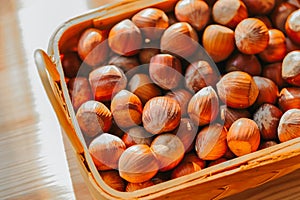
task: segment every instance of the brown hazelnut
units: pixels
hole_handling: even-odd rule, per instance
[[[194,152],[190,152],[185,154],[183,159],[182,159],[181,163],[184,163],[189,162],[197,164],[199,166],[200,166],[201,169],[204,169],[206,166],[206,161],[199,158],[195,152],[193,151]]]
[[[196,125],[202,126],[208,124],[216,119],[217,116],[219,111],[219,102],[218,97],[215,91],[211,86],[207,86],[198,91],[191,99],[188,105],[188,112],[189,116]]]
[[[100,101],[110,101],[113,94],[114,94],[125,88],[127,83],[127,79],[125,75],[121,69],[113,65],[108,65],[97,68],[91,72],[89,76],[89,80],[94,97],[95,100]]]
[[[160,48],[163,53],[168,53],[176,55],[181,57],[186,58],[190,56],[195,52],[199,45],[197,32],[191,27],[191,25],[185,22],[179,22],[172,25],[166,29],[161,38],[161,43]]]
[[[136,127],[130,128],[122,137],[122,139],[126,146],[129,147],[138,144],[145,144],[149,146],[150,146],[153,139],[153,135],[146,131],[143,127],[138,126]]]
[[[227,106],[234,108],[246,108],[254,104],[255,100],[256,100],[259,93],[259,90],[255,82],[251,76],[245,72],[239,71],[234,71],[224,75],[221,79],[217,84],[217,89],[219,97]]]
[[[291,40],[290,38],[286,37],[286,42],[287,54],[293,51],[298,50],[300,49],[300,45],[296,44],[292,41]]]
[[[271,12],[275,5],[275,0],[242,0],[245,4],[250,14],[255,15],[265,15]]]
[[[177,101],[172,99],[168,97],[155,97],[151,99],[145,104],[142,116],[142,119],[144,127],[147,131],[153,134],[159,134],[164,132],[168,132],[173,130],[179,125],[181,116],[181,111],[180,106]]]
[[[281,62],[278,62],[274,63],[267,65],[263,67],[262,76],[267,78],[271,80],[280,88],[281,88],[287,85],[286,84],[285,80],[282,77],[281,75],[282,71],[282,64]]]
[[[243,54],[238,52],[234,54],[226,61],[225,70],[228,74],[228,72],[237,71],[243,71],[253,76],[257,76],[261,74],[262,69],[261,65],[259,61],[255,55],[251,55]]]
[[[271,15],[271,19],[273,24],[275,27],[283,32],[285,32],[285,24],[288,17],[293,11],[297,10],[297,7],[287,2],[282,2],[276,6],[273,11]]]
[[[213,124],[206,126],[201,130],[200,131],[197,136],[195,145],[195,149],[199,158],[205,160],[215,160],[223,156],[225,153],[227,149],[227,145],[226,141],[227,131],[222,125],[218,124]]]
[[[108,62],[109,65],[114,65],[118,67],[126,74],[127,78],[128,78],[132,77],[137,70],[140,64],[137,57],[133,56],[125,56],[115,55],[110,58]]]
[[[158,54],[154,56],[151,59],[149,67],[149,74],[152,81],[156,84],[162,88],[167,90],[176,88],[180,83],[182,78],[181,70],[182,72],[180,60],[176,58],[176,57],[169,54]]]
[[[160,53],[160,50],[156,48],[144,48],[140,51],[139,55],[139,59],[142,64],[146,64],[150,63],[151,58],[156,55]]]
[[[184,146],[180,139],[175,135],[167,133],[159,135],[152,141],[151,145],[151,149],[153,152],[159,164],[159,171],[162,171],[161,172],[170,170],[177,166],[182,159],[185,153]]]
[[[164,30],[169,26],[168,17],[162,10],[155,8],[147,8],[142,10],[133,16],[132,19],[133,23],[138,27],[139,27],[145,36],[145,37],[150,39],[153,40],[160,38]]]
[[[171,98],[175,100],[179,103],[181,110],[182,117],[183,116],[187,114],[187,107],[189,102],[193,95],[192,93],[185,89],[176,89],[178,90],[170,91],[166,94],[166,96]]]
[[[112,188],[118,191],[124,192],[125,190],[125,182],[119,175],[118,171],[114,170],[109,170],[111,171],[101,171],[99,172],[101,177],[106,184]]]
[[[95,101],[93,100],[89,100],[81,105],[78,110],[76,114],[76,118],[78,122],[80,128],[87,136],[92,137],[96,136],[96,135],[101,133],[106,132],[110,129],[112,122],[112,116],[110,111],[105,105],[100,102]]]
[[[126,148],[126,146],[122,140],[118,137],[107,133],[103,133],[95,138],[93,140],[90,144],[88,149],[93,161],[96,166],[98,170],[104,170],[117,169],[118,167],[118,162],[120,157],[123,153]]]
[[[238,23],[244,19],[248,17],[248,13],[247,9],[245,5],[242,1],[238,0],[218,0],[214,5],[212,9],[212,14],[214,21],[222,25],[226,26],[230,28],[235,28]]]
[[[257,124],[260,131],[261,137],[266,140],[273,140],[277,139],[277,129],[279,122],[280,119],[282,115],[282,111],[278,108],[275,106],[271,104],[263,104],[257,109],[253,116],[253,119],[256,123]]]
[[[178,127],[174,132],[174,133],[182,142],[184,146],[185,150],[185,152],[189,152],[193,149],[194,145],[194,141],[196,137],[197,131],[197,126],[193,123],[191,119],[187,118],[182,118]]]
[[[257,150],[260,143],[260,134],[259,129],[257,125],[253,120],[246,118],[240,118],[232,124],[227,134],[227,140],[228,146],[233,153],[237,156],[242,156],[249,153],[253,152]]]
[[[118,126],[123,128],[127,128],[139,125],[140,124],[142,120],[142,116],[143,108],[142,103],[138,97],[134,94],[126,90],[122,90],[116,94],[113,98],[111,102],[111,109],[110,109],[114,119]]]
[[[300,88],[294,87],[286,87],[288,88],[283,88],[280,92],[278,102],[278,104],[280,108],[283,112],[286,112],[287,110],[295,108],[300,109]]]
[[[268,29],[272,29],[273,28],[272,23],[269,18],[268,16],[264,15],[258,15],[253,18],[256,18],[260,20],[266,25]]]
[[[219,25],[213,24],[215,25],[210,25],[205,28],[202,39],[203,46],[207,52],[212,58],[215,62],[219,62],[224,60],[228,58],[235,48],[234,31],[229,28],[225,27],[226,26]]]
[[[225,105],[221,105],[220,108],[220,117],[221,119],[224,123],[224,127],[228,129],[230,128],[230,127],[237,119],[242,118],[251,118],[251,115],[248,110],[244,109],[237,109],[231,108]]]
[[[300,8],[300,0],[287,0],[287,2],[297,7],[298,8]]]
[[[153,181],[149,180],[141,183],[131,183],[129,182],[126,187],[125,191],[127,192],[131,192],[142,189],[149,187],[154,185]]]
[[[280,142],[284,142],[295,138],[300,137],[300,109],[290,109],[283,114],[280,120],[278,128],[278,135]]]
[[[79,57],[77,52],[68,52],[62,55],[61,56],[61,61],[64,73],[65,76],[69,78],[73,78],[77,76],[78,74],[79,69],[81,66],[82,62]]]
[[[141,48],[142,44],[142,35],[140,30],[131,20],[127,19],[126,19],[122,21],[113,26],[109,33],[108,42],[109,45],[112,50],[116,53],[120,55],[129,56],[137,54]]]
[[[293,11],[288,17],[285,24],[285,29],[288,37],[295,43],[300,45],[300,27],[299,29],[300,23],[300,9]]]
[[[205,87],[210,85],[212,86],[216,84],[220,77],[213,67],[207,62],[203,60],[202,60],[191,63],[187,68],[185,74],[185,83],[187,88],[191,91],[196,93],[197,92],[201,89]]]
[[[235,42],[237,47],[239,51],[245,54],[256,54],[261,52],[266,49],[267,45],[268,47],[269,37],[268,29],[266,26],[261,20],[254,18],[249,18],[242,20],[237,26],[235,30]]]
[[[195,163],[191,162],[182,162],[184,163],[180,163],[172,172],[171,177],[173,179],[187,175],[201,170],[201,167]]]
[[[287,54],[284,59],[282,63],[282,78],[287,82],[290,84],[297,86],[300,86],[300,50],[296,50]]]
[[[76,112],[80,106],[84,103],[92,98],[92,94],[90,86],[88,81],[87,78],[83,77],[77,77],[75,78],[71,78],[68,83],[68,86],[69,92],[72,102],[73,107]]]
[[[206,2],[201,0],[180,0],[176,4],[174,12],[177,19],[182,22],[186,22],[190,24],[197,30],[201,30],[205,27],[208,22],[210,18],[210,9]]]
[[[134,145],[126,149],[120,157],[119,162],[119,173],[122,178],[129,182],[134,183],[141,183],[149,180],[154,177],[157,172],[158,172],[159,166],[157,161],[152,151],[149,146],[145,145]]]
[[[94,67],[98,65],[103,63],[107,58],[109,51],[109,50],[106,39],[107,39],[105,32],[97,29],[95,28],[89,28],[84,31],[81,35],[78,44],[78,53],[81,59],[82,60],[89,65],[94,66]]]
[[[258,150],[264,149],[269,147],[274,146],[278,144],[276,141],[263,141],[259,146]]]
[[[143,104],[144,104],[149,100],[154,97],[159,96],[161,95],[161,91],[159,87],[155,84],[153,82],[148,75],[144,74],[135,74],[130,80],[128,84],[128,89],[133,93],[138,96]]]

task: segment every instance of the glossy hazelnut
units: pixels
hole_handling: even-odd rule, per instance
[[[201,169],[204,169],[206,166],[206,161],[199,158],[195,152],[193,151],[194,152],[190,152],[185,154],[183,159],[182,159],[181,163],[185,163],[189,162],[197,164],[199,166],[200,166]]]
[[[180,83],[182,79],[181,69],[182,67],[179,59],[169,54],[157,54],[151,58],[149,68],[149,74],[152,81],[156,84],[162,88],[167,90],[176,88]]]
[[[224,26],[220,25],[210,25],[205,28],[202,39],[203,46],[207,52],[212,58],[215,62],[219,62],[224,60],[228,58],[235,48],[234,31]]]
[[[290,109],[283,114],[280,120],[278,128],[278,135],[280,142],[284,142],[295,138],[300,137],[300,109]]]
[[[269,32],[269,42],[267,48],[259,54],[259,56],[263,61],[268,62],[277,62],[283,60],[286,54],[286,50],[285,35],[280,30],[276,29],[270,29]]]
[[[263,141],[259,146],[258,150],[264,149],[269,147],[274,146],[278,144],[276,141]]]
[[[206,61],[202,60],[191,63],[187,68],[185,74],[185,83],[187,88],[191,91],[196,93],[197,92],[201,89],[207,86],[211,85],[211,86],[215,85],[220,78],[220,77],[213,67]]]
[[[287,0],[287,2],[297,7],[298,8],[300,8],[300,1],[298,0]]]
[[[281,75],[282,71],[282,64],[281,62],[277,62],[275,63],[269,64],[263,67],[262,76],[267,78],[271,80],[280,88],[286,86],[286,83],[284,79],[283,79]]]
[[[279,122],[280,119],[282,115],[283,114],[281,110],[275,106],[271,104],[262,104],[256,111],[253,116],[253,119],[256,123],[257,124],[260,131],[261,137],[265,140],[273,140],[277,139],[277,129]]]
[[[98,65],[103,63],[107,58],[109,51],[109,50],[106,39],[107,39],[105,32],[97,29],[95,28],[89,28],[84,31],[81,35],[78,44],[78,55],[80,56],[81,60],[90,65],[94,67]]]
[[[77,76],[78,74],[79,69],[81,66],[82,62],[79,57],[77,52],[68,52],[62,55],[61,56],[61,63],[63,68],[64,74],[65,76],[69,78],[73,78]]]
[[[256,100],[259,93],[259,90],[255,82],[251,76],[245,72],[239,71],[234,71],[224,75],[221,79],[217,84],[217,89],[219,97],[227,106],[234,108],[246,108],[252,105],[253,105]]]
[[[176,89],[178,90],[171,91],[166,94],[166,96],[171,98],[175,100],[179,103],[181,110],[182,117],[183,116],[187,114],[187,107],[189,102],[193,95],[194,94],[185,89]]]
[[[287,54],[293,51],[298,50],[300,49],[300,45],[296,44],[292,41],[291,40],[290,38],[286,37],[286,42]]]
[[[278,102],[278,104],[280,108],[283,112],[285,112],[290,109],[296,108],[300,109],[300,88],[294,87],[286,87],[288,88],[283,88],[280,92]]]
[[[172,172],[171,177],[173,179],[184,176],[190,174],[194,173],[194,172],[202,170],[200,169],[202,168],[198,165],[192,162],[182,162],[184,163],[180,163]]]
[[[123,141],[118,137],[107,133],[104,133],[93,139],[88,148],[93,161],[96,166],[98,170],[104,170],[117,169],[118,167],[118,162],[120,157],[123,153],[126,148],[126,147]]]
[[[272,29],[273,27],[272,23],[268,16],[266,15],[258,15],[253,17],[256,18],[260,20],[266,25],[268,29]]]
[[[199,45],[198,42],[198,37],[197,33],[191,26],[191,25],[185,22],[179,22],[172,25],[166,29],[161,38],[161,43],[160,48],[163,53],[168,53],[185,58],[189,57],[190,56],[195,52]]]
[[[113,65],[107,65],[94,69],[89,75],[89,80],[94,97],[95,100],[100,101],[110,101],[113,95],[114,94],[120,91],[125,88],[127,83],[127,79],[125,75],[121,69]]]
[[[226,62],[225,68],[225,72],[239,71],[243,71],[249,74],[249,75],[256,76],[260,75],[262,71],[262,68],[260,63],[256,56],[254,55],[243,54],[239,52],[237,52],[230,56],[229,58]]]
[[[126,187],[125,191],[127,192],[131,192],[142,189],[149,187],[154,185],[153,181],[149,180],[141,183],[131,183],[129,182]]]
[[[202,126],[208,124],[216,119],[217,116],[219,111],[219,102],[218,97],[215,91],[211,86],[207,86],[198,91],[191,99],[188,105],[188,112],[189,116],[196,125]]]
[[[78,122],[80,128],[87,136],[92,137],[96,136],[98,134],[109,131],[110,128],[112,123],[112,115],[110,111],[105,105],[100,102],[95,101],[93,100],[89,100],[81,105],[78,110],[76,114],[76,118]]]
[[[284,59],[282,63],[282,78],[287,82],[290,84],[297,86],[300,86],[300,50],[296,50],[287,54]]]
[[[274,26],[278,29],[285,33],[285,24],[288,17],[293,11],[297,10],[297,7],[287,2],[282,2],[276,6],[273,11],[271,15],[271,19]]]
[[[168,132],[173,130],[179,125],[181,116],[181,111],[180,106],[177,101],[172,99],[168,97],[155,97],[147,101],[147,102],[144,107],[142,117],[143,125],[145,129],[149,132],[153,134],[159,134],[164,132]]]
[[[224,127],[228,129],[230,128],[230,127],[237,119],[242,118],[251,118],[251,116],[250,112],[246,109],[237,109],[231,108],[225,105],[221,105],[220,108],[220,117],[221,119],[224,123]]]
[[[214,5],[212,9],[212,14],[214,21],[222,25],[226,26],[230,28],[235,28],[238,23],[244,19],[248,17],[248,13],[247,9],[245,5],[242,1],[238,0],[218,0]]]
[[[156,48],[144,48],[140,51],[139,55],[139,59],[142,64],[146,64],[150,63],[151,58],[156,55],[160,53],[160,50]]]
[[[196,137],[197,131],[197,126],[193,123],[191,119],[187,118],[182,118],[178,127],[173,133],[180,139],[184,146],[185,152],[189,152],[193,149],[194,145],[194,141]]]
[[[129,56],[137,54],[141,48],[142,44],[142,35],[140,30],[131,20],[127,19],[126,19],[122,21],[113,26],[109,33],[108,42],[109,45],[112,50],[116,53],[120,55]]]
[[[132,93],[127,90],[122,90],[116,94],[113,98],[111,102],[111,106],[110,109],[114,119],[118,126],[123,128],[127,128],[139,125],[141,123],[142,119],[143,106],[141,101],[140,100],[136,95]]]
[[[232,124],[227,134],[227,140],[228,146],[233,153],[237,156],[242,156],[249,153],[253,152],[257,150],[260,143],[260,134],[259,129],[257,125],[253,120],[246,118],[240,118]]]
[[[268,46],[269,38],[268,28],[266,26],[261,20],[254,18],[249,18],[242,20],[237,26],[235,30],[235,42],[237,47],[239,51],[245,54],[256,54],[262,52]]]
[[[197,136],[195,145],[195,149],[199,158],[205,160],[215,160],[223,156],[225,153],[227,149],[227,145],[226,141],[227,131],[222,125],[218,124],[213,124],[206,126],[201,130],[200,131]]]
[[[131,128],[122,136],[122,139],[126,146],[129,147],[138,144],[145,144],[149,146],[150,146],[153,139],[153,135],[146,131],[143,127],[139,126]]]
[[[169,133],[165,133],[160,135],[155,138],[151,144],[151,149],[153,152],[159,164],[159,171],[164,172],[164,171],[168,171],[172,169],[177,166],[182,159],[185,153],[184,146],[180,139],[175,135]]]
[[[125,182],[119,175],[118,171],[114,170],[109,170],[111,171],[101,171],[99,172],[102,179],[107,185],[114,189],[118,191],[124,192],[125,191],[125,187],[126,183]]]
[[[146,102],[152,98],[157,96],[161,96],[161,91],[159,87],[155,84],[153,82],[148,75],[144,74],[135,74],[130,80],[128,84],[128,89],[133,93],[138,96],[142,103],[145,104]]]
[[[288,37],[295,43],[300,45],[300,13],[300,9],[293,11],[288,17],[285,24],[285,29]]]
[[[242,0],[245,4],[250,14],[255,15],[265,15],[271,12],[275,5],[275,0]]]
[[[119,160],[119,175],[124,179],[129,182],[134,183],[141,183],[150,180],[158,172],[159,166],[157,161],[151,149],[146,145],[133,145],[125,150],[121,156]]]
[[[71,78],[68,83],[68,86],[69,92],[74,110],[77,111],[80,106],[84,103],[89,100],[91,100],[92,96],[91,87],[90,89],[89,81],[84,77],[78,77],[74,78]]]
[[[203,29],[207,24],[210,18],[210,9],[206,2],[201,0],[179,0],[176,5],[174,11],[177,19],[182,22],[186,22],[192,25],[198,31]]]
[[[145,37],[150,39],[153,40],[160,38],[164,30],[169,26],[168,17],[162,10],[155,8],[147,8],[140,11],[132,17],[132,22],[138,27],[139,27],[145,36]]]
[[[125,56],[115,55],[110,58],[108,62],[109,65],[114,65],[118,67],[126,74],[127,78],[129,78],[133,76],[136,70],[137,72],[138,68],[140,65],[138,58],[135,56]]]

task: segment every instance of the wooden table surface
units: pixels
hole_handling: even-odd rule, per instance
[[[50,36],[61,23],[90,9],[110,1],[108,0],[89,1],[79,0],[1,0],[0,13],[0,113],[0,199],[29,199],[33,200],[50,199],[92,199],[86,187],[78,170],[70,144],[62,132],[52,109],[39,80],[33,58],[34,49],[41,48],[46,50]],[[253,189],[248,190],[226,199],[300,199],[300,169],[286,176]]]

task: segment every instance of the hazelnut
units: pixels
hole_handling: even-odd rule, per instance
[[[300,88],[294,87],[286,87],[288,88],[283,88],[280,92],[278,102],[278,104],[280,108],[283,112],[285,112],[290,109],[296,108],[300,109]]]
[[[192,55],[197,49],[199,45],[197,32],[191,27],[191,25],[185,22],[179,22],[172,25],[166,29],[161,38],[161,43],[160,48],[163,53],[168,53],[185,58],[186,58]]]
[[[94,66],[94,67],[104,62],[107,58],[109,51],[109,50],[106,39],[107,39],[105,32],[97,29],[95,28],[87,28],[81,35],[78,44],[78,53],[81,59],[82,60],[89,65]]]
[[[253,18],[256,18],[260,20],[266,25],[268,29],[272,29],[273,28],[272,23],[269,18],[268,16],[264,15],[258,15]]]
[[[191,153],[186,153],[184,156],[184,157],[181,162],[182,163],[186,163],[188,162],[198,164],[196,165],[200,166],[201,169],[204,169],[206,166],[206,161],[199,158],[195,152],[189,152]]]
[[[128,89],[133,93],[138,96],[142,103],[144,104],[149,100],[154,97],[159,96],[161,95],[161,91],[159,87],[155,84],[152,81],[148,75],[144,74],[135,74],[130,80],[128,84]]]
[[[173,179],[187,175],[201,170],[201,167],[195,163],[191,162],[182,162],[184,163],[180,163],[172,172],[171,178]]]
[[[143,110],[142,103],[138,97],[134,94],[126,90],[122,90],[116,94],[113,98],[111,102],[111,109],[110,109],[114,119],[118,126],[123,128],[127,128],[139,125],[141,122],[142,114]]]
[[[226,27],[221,25],[210,25],[205,28],[202,39],[203,46],[207,52],[212,58],[215,62],[219,62],[224,60],[228,58],[235,48],[234,33],[234,31],[229,28]]]
[[[214,21],[222,25],[226,26],[230,28],[235,28],[238,23],[244,19],[248,17],[248,13],[247,9],[245,5],[242,1],[238,0],[218,0],[214,5],[212,9],[212,14]]]
[[[131,20],[127,19],[126,19],[122,21],[113,26],[109,32],[108,43],[111,49],[116,53],[120,55],[129,56],[137,54],[141,48],[142,44],[142,35],[140,30]]]
[[[171,177],[171,175],[170,171],[166,171],[168,172],[158,172],[151,180],[155,185],[160,183],[165,182],[171,179],[170,175]]]
[[[267,48],[259,54],[259,56],[263,61],[268,62],[277,62],[283,60],[286,54],[286,50],[285,35],[279,30],[275,29],[271,29],[267,32],[269,32],[269,42]]]
[[[162,10],[155,8],[147,8],[142,10],[136,14],[132,17],[132,22],[138,27],[139,27],[145,36],[145,37],[150,39],[153,40],[160,38],[164,30],[169,26],[168,17]]]
[[[61,56],[61,61],[65,77],[72,78],[76,77],[81,66],[82,62],[79,57],[77,52],[68,52],[62,55]]]
[[[253,152],[257,150],[260,143],[260,134],[259,129],[257,125],[253,120],[246,118],[240,118],[232,124],[227,134],[227,140],[228,146],[233,153],[237,156],[242,156],[249,153]]]
[[[89,100],[81,105],[78,110],[76,114],[76,118],[78,122],[80,128],[87,136],[92,137],[96,136],[96,135],[101,133],[106,132],[110,129],[112,122],[112,116],[110,111],[105,105],[100,102],[95,101],[93,100]]]
[[[203,60],[202,60],[191,63],[187,68],[185,74],[185,82],[186,86],[189,90],[193,92],[197,92],[201,89],[207,86],[211,85],[211,86],[216,84],[220,77],[219,76],[213,67],[207,62]]]
[[[286,37],[286,44],[287,52],[285,53],[289,53],[295,50],[299,50],[300,49],[300,45],[296,44],[292,41],[291,40],[290,38]]]
[[[155,185],[154,184],[151,180],[146,181],[141,183],[131,183],[129,182],[126,187],[125,191],[127,192],[131,192],[142,189]]]
[[[259,146],[258,150],[264,149],[269,147],[274,146],[278,144],[276,141],[263,141]]]
[[[300,1],[298,0],[287,0],[287,2],[297,7],[298,8],[300,8]]]
[[[218,97],[215,91],[211,86],[207,86],[198,91],[191,99],[188,105],[188,112],[189,116],[196,125],[202,126],[208,124],[214,120],[215,120],[218,114],[219,110],[219,102]]]
[[[237,25],[237,26],[235,30],[235,42],[237,47],[239,51],[245,54],[256,54],[261,52],[267,48],[269,41],[269,36],[268,29],[264,23],[260,20],[255,18],[248,18],[243,20]]]
[[[118,167],[118,162],[120,157],[123,153],[126,148],[126,146],[122,140],[118,137],[107,133],[103,133],[95,138],[93,140],[90,144],[88,149],[93,161],[96,166],[98,170],[104,170],[117,169]]]
[[[153,139],[153,135],[147,132],[143,127],[138,126],[136,127],[130,128],[122,137],[122,139],[126,146],[129,147],[138,144],[145,144],[149,146],[150,146]]]
[[[296,50],[287,54],[284,59],[282,63],[282,78],[287,82],[290,84],[297,86],[300,86],[300,50]]]
[[[255,15],[265,15],[271,12],[275,5],[275,0],[242,0],[245,4],[250,14]]]
[[[125,88],[127,83],[127,79],[125,75],[121,69],[113,65],[108,65],[97,68],[91,72],[89,76],[89,80],[91,87],[95,100],[100,101],[110,101],[113,94],[114,94],[120,91]]]
[[[88,81],[87,78],[83,77],[77,77],[75,78],[71,78],[68,83],[68,86],[69,92],[72,102],[73,107],[76,112],[80,106],[84,103],[92,98],[92,94],[90,86]]]
[[[280,142],[284,142],[295,138],[300,137],[300,109],[290,109],[283,114],[280,120],[278,128],[278,135]]]
[[[285,24],[285,29],[288,37],[295,43],[300,45],[300,27],[299,29],[300,23],[300,9],[293,11],[288,17]]]
[[[286,84],[285,80],[283,79],[281,75],[282,71],[282,64],[281,62],[277,62],[275,63],[269,64],[265,66],[264,67],[262,72],[262,76],[267,78],[271,80],[280,88],[284,87]]]
[[[162,88],[167,90],[176,88],[180,83],[182,78],[181,70],[181,65],[180,60],[176,58],[176,57],[169,54],[158,54],[154,56],[151,59],[149,67],[149,74],[152,81],[156,84]]]
[[[237,52],[234,54],[226,61],[225,70],[228,74],[228,72],[237,71],[243,71],[253,76],[257,76],[261,74],[262,69],[261,65],[259,61],[255,55],[248,55]]]
[[[109,170],[111,171],[101,171],[99,172],[101,177],[106,184],[112,188],[118,191],[124,192],[125,190],[125,182],[119,175],[118,171],[114,170]]]
[[[109,65],[114,65],[120,68],[126,75],[129,78],[133,76],[135,71],[137,71],[138,68],[140,64],[137,57],[133,56],[125,56],[115,55],[110,58],[108,62]]]
[[[208,22],[210,18],[210,9],[206,2],[201,0],[180,0],[176,4],[174,12],[177,19],[182,22],[186,22],[190,24],[197,30],[201,30],[205,27]]]
[[[187,114],[187,107],[189,102],[193,95],[193,94],[185,89],[176,89],[178,90],[170,91],[166,94],[166,97],[169,97],[175,100],[179,103],[181,110],[182,117],[183,116]]]
[[[259,90],[255,82],[251,76],[245,72],[239,71],[234,71],[226,74],[225,74],[217,84],[217,89],[219,97],[227,106],[234,108],[238,108],[240,109],[249,107],[254,104],[255,100],[256,100],[259,93]]]
[[[160,50],[156,48],[144,48],[140,51],[139,55],[139,59],[142,64],[146,64],[150,63],[151,58],[156,55],[160,53]]]
[[[120,157],[119,162],[119,175],[124,179],[129,182],[134,183],[141,183],[149,180],[153,177],[154,177],[157,172],[159,168],[157,161],[151,149],[146,145],[133,145],[125,150]]]
[[[251,115],[248,110],[244,109],[237,109],[231,108],[225,105],[221,105],[220,108],[220,117],[221,119],[224,123],[224,127],[228,129],[230,128],[230,127],[237,119],[242,118],[251,118]]]
[[[177,101],[172,99],[168,97],[155,97],[151,99],[145,104],[142,116],[142,119],[144,127],[147,131],[153,134],[159,134],[164,132],[168,132],[173,130],[178,126],[180,122],[181,114],[180,106]]]
[[[282,111],[278,108],[275,106],[271,104],[263,104],[257,109],[253,116],[253,119],[256,123],[257,124],[260,131],[261,137],[266,140],[273,140],[277,139],[277,129],[279,122],[280,119],[282,115]]]
[[[285,24],[288,17],[293,11],[297,10],[297,7],[287,2],[282,2],[276,6],[273,11],[271,15],[271,19],[273,24],[275,27],[283,32],[285,32]]]
[[[170,170],[177,166],[182,159],[185,153],[184,146],[180,139],[175,135],[169,133],[165,133],[165,134],[158,135],[153,141],[151,144],[151,149],[153,152],[159,164],[159,171],[163,172],[166,171]]]
[[[227,145],[226,141],[227,131],[222,125],[218,124],[212,124],[207,126],[206,126],[199,132],[197,136],[195,145],[195,149],[199,158],[205,160],[215,160],[223,156],[225,153],[227,149]]]

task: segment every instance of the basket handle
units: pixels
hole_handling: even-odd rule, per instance
[[[81,153],[83,152],[83,147],[80,141],[75,132],[74,128],[68,119],[66,115],[63,107],[55,95],[50,83],[47,73],[47,71],[49,75],[53,80],[54,81],[59,82],[60,80],[60,76],[54,64],[50,59],[49,57],[43,50],[37,49],[34,53],[35,63],[37,67],[39,75],[47,95],[55,112],[60,124],[67,135],[72,145],[76,152]]]

